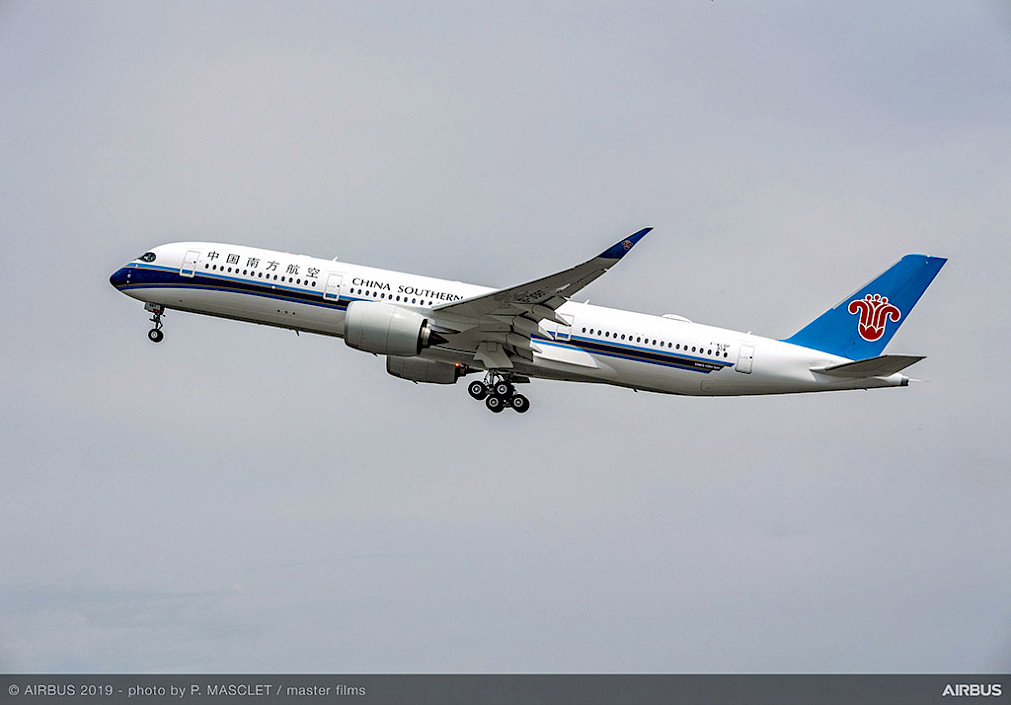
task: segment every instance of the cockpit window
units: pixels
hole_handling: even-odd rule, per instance
[[[139,257],[141,261],[149,263],[155,261],[156,255],[152,252],[148,252]]]

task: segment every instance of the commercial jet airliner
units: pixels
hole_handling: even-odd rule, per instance
[[[906,386],[910,379],[899,372],[924,357],[882,352],[946,260],[939,257],[910,254],[789,338],[777,340],[694,323],[677,314],[659,316],[575,302],[573,296],[616,264],[652,229],[647,227],[623,239],[594,258],[572,268],[516,286],[497,289],[238,245],[184,241],[156,247],[116,271],[109,280],[115,288],[144,303],[154,325],[147,335],[153,343],[163,340],[163,315],[171,309],[343,338],[350,348],[385,356],[389,374],[415,382],[453,384],[469,373],[486,373],[468,385],[468,393],[496,414],[508,408],[524,414],[531,404],[515,387],[534,378],[599,383],[667,394],[715,396],[780,394]]]

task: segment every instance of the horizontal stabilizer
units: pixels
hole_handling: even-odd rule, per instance
[[[925,356],[901,355],[892,354],[880,356],[862,360],[834,365],[822,368],[816,368],[811,371],[832,376],[850,378],[885,377],[892,375],[925,358]]]

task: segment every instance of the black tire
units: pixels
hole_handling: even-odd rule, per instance
[[[519,413],[526,413],[530,407],[530,403],[528,398],[521,394],[517,394],[512,397],[511,405],[514,410]]]
[[[475,380],[468,385],[468,392],[473,399],[480,401],[485,399],[488,395],[489,391],[486,385],[482,382]]]
[[[148,339],[157,344],[163,340],[164,336],[163,332],[158,329],[151,329],[148,333]]]
[[[494,413],[501,413],[505,407],[504,401],[500,396],[492,395],[485,400],[485,404],[488,409]]]
[[[503,398],[508,398],[512,396],[514,392],[514,388],[512,384],[503,381],[495,384],[494,389],[495,394]]]

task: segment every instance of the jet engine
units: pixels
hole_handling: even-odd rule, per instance
[[[344,341],[348,346],[362,351],[385,355],[402,356],[416,356],[425,348],[446,340],[430,330],[427,319],[417,312],[380,302],[356,301],[349,304],[346,312]]]
[[[387,372],[396,377],[416,382],[439,384],[454,384],[461,377],[467,373],[468,368],[462,365],[413,357],[387,356]]]

